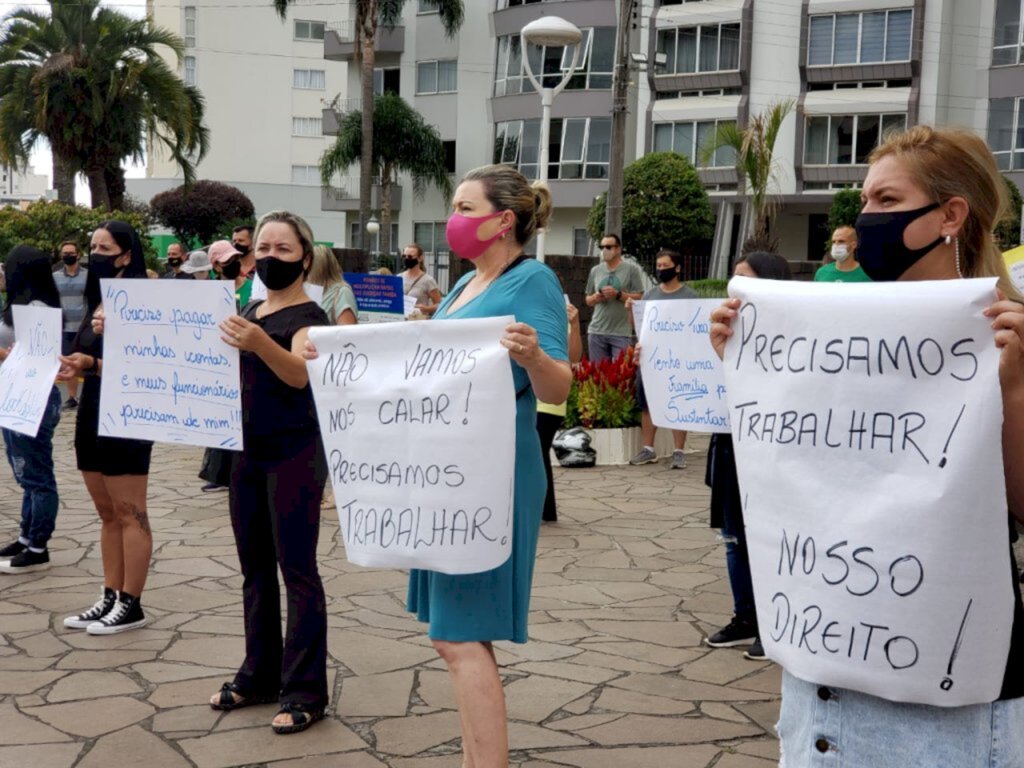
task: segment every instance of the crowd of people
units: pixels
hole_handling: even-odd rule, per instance
[[[204,478],[229,490],[228,507],[243,578],[245,653],[237,672],[208,702],[217,711],[274,701],[280,708],[270,724],[276,733],[298,733],[324,717],[327,704],[327,605],[316,554],[327,469],[306,367],[319,353],[308,337],[311,327],[355,324],[359,310],[331,252],[317,247],[308,224],[298,215],[276,210],[225,240],[188,253],[177,243],[169,249],[167,278],[233,280],[239,310],[220,326],[221,340],[240,352],[244,452],[204,459]],[[509,729],[494,641],[527,642],[531,586],[541,521],[557,519],[549,451],[571,384],[571,364],[583,355],[579,317],[550,268],[524,255],[524,248],[553,214],[550,192],[507,165],[494,165],[470,171],[456,189],[446,234],[453,252],[475,265],[445,297],[424,269],[422,249],[412,244],[404,250],[403,290],[414,299],[415,315],[436,321],[515,315],[499,342],[508,352],[515,389],[514,504],[511,557],[494,571],[456,576],[415,569],[409,575],[407,608],[423,622],[456,692],[466,766],[507,766]],[[53,386],[40,430],[32,439],[3,430],[8,459],[24,494],[19,538],[0,550],[0,571],[13,572],[44,568],[58,508],[51,442],[62,409],[76,409],[75,448],[78,467],[99,516],[103,582],[98,602],[63,623],[102,636],[145,625],[142,597],[154,541],[145,507],[152,443],[98,435],[104,320],[99,280],[146,277],[140,237],[128,224],[110,220],[91,233],[87,269],[73,240],[59,244],[61,267],[52,273],[49,255],[29,247],[14,248],[6,262],[8,297],[0,324],[0,361],[15,337],[13,305],[64,308],[64,332],[59,381],[70,385],[66,401]],[[816,280],[932,280],[998,276],[1000,296],[989,308],[1006,416],[1000,439],[1006,461],[1006,492],[1012,516],[1024,521],[1024,474],[1010,470],[1024,462],[1024,301],[1010,282],[990,233],[1005,203],[1003,183],[988,147],[970,133],[919,126],[889,138],[872,155],[858,224],[832,233],[832,263],[821,269]],[[1024,618],[1014,564],[1013,635],[1005,675],[998,701],[953,709],[892,701],[799,678],[784,670],[780,734],[786,767],[816,765],[829,752],[854,765],[969,765],[1024,766]],[[690,298],[679,253],[665,249],[656,256],[657,286],[647,289],[639,266],[623,258],[620,237],[610,233],[601,239],[602,259],[589,275],[584,299],[593,312],[586,343],[592,360],[615,355],[632,344],[633,303]],[[722,529],[735,615],[730,623],[704,640],[712,648],[749,645],[748,658],[763,658],[746,540],[738,470],[729,435],[715,435],[709,451],[706,480],[711,489],[711,525]],[[734,274],[763,279],[790,279],[787,262],[775,254],[755,252],[738,259]],[[711,344],[722,357],[740,304],[731,298],[711,313]],[[653,421],[644,406],[643,447],[632,464],[655,461]],[[686,433],[678,432],[671,467],[683,469]],[[254,275],[266,289],[265,298],[250,300]],[[308,298],[306,282],[322,287],[320,302]]]

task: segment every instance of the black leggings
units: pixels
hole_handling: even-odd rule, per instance
[[[537,428],[540,440],[543,461],[547,478],[547,490],[542,517],[543,521],[556,521],[557,517],[553,473],[550,456],[551,446],[556,433],[564,421],[564,417],[557,415],[541,412],[537,412]]]

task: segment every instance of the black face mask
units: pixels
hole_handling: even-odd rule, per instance
[[[224,278],[234,280],[240,275],[241,267],[240,261],[235,260],[221,267],[221,273]]]
[[[233,248],[239,252],[243,257],[250,251],[250,246],[239,243],[232,243]]]
[[[114,261],[125,253],[123,252],[118,254],[112,255],[90,252],[89,270],[99,278],[112,278],[121,272],[123,268],[117,267]]]
[[[167,262],[168,266],[175,269],[179,268],[182,264],[182,259],[168,259]]]
[[[419,259],[414,257],[415,258],[404,258],[404,264],[407,269],[413,269],[419,265]]]
[[[301,277],[304,271],[304,260],[292,261],[284,261],[276,257],[270,256],[256,260],[256,271],[260,279],[269,290],[282,290],[289,287]]]
[[[670,282],[679,275],[675,267],[670,267],[672,268],[658,269],[656,273],[658,281],[663,284]]]
[[[944,241],[941,236],[923,248],[911,249],[906,246],[903,239],[906,228],[915,220],[939,207],[939,203],[933,203],[914,210],[879,213],[862,213],[857,217],[855,225],[858,241],[856,256],[865,273],[874,281],[896,281],[910,267]]]
[[[65,265],[71,266],[77,263],[79,257],[76,255],[62,255],[62,260]]]

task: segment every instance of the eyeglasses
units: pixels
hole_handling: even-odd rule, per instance
[[[600,248],[603,250],[611,250],[620,246],[613,244],[601,244]]]

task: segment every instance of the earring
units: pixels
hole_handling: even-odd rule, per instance
[[[955,267],[959,278],[963,279],[964,276],[961,267],[959,240],[958,236],[954,238],[953,237],[955,250]],[[947,235],[947,243],[951,239]]]
[[[945,244],[947,245],[951,244],[952,236],[947,234],[945,237]]]

